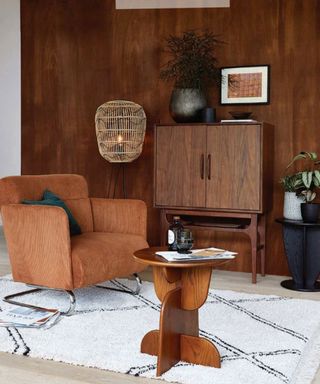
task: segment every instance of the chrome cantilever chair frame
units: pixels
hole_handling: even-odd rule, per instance
[[[120,289],[111,287],[107,287],[99,285],[95,285],[95,287],[105,289],[121,292],[130,294],[137,295],[139,294],[142,286],[142,282],[140,277],[135,273],[131,276],[134,276],[137,285],[135,290],[125,289]]]
[[[15,298],[27,295],[33,293],[46,290],[56,291],[60,291],[64,292],[68,295],[69,299],[69,307],[67,311],[60,311],[60,314],[64,316],[70,316],[74,314],[76,305],[76,298],[73,291],[69,290],[58,289],[50,288],[42,286],[28,285],[28,286],[33,288],[28,290],[27,290],[8,295],[3,298],[3,301],[11,304],[23,307],[35,309],[40,310],[49,310],[46,308],[26,303],[14,300]],[[121,290],[116,288],[102,286],[98,285],[94,285],[95,287],[100,288],[121,292],[135,295],[139,294],[140,290],[141,290],[142,282],[137,273],[133,274],[136,281],[137,286],[135,290],[125,289]]]
[[[46,290],[57,291],[59,291],[67,293],[69,298],[69,306],[68,310],[64,312],[60,311],[61,315],[70,316],[74,313],[75,308],[76,304],[76,299],[74,294],[73,291],[60,289],[55,289],[51,288],[32,285],[28,285],[29,287],[33,287],[34,288],[28,290],[17,292],[18,293],[8,295],[3,298],[3,301],[11,304],[23,307],[35,309],[40,310],[48,310],[48,308],[46,308],[26,303],[14,300],[13,299],[33,293]]]

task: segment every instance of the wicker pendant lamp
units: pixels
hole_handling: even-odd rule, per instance
[[[116,100],[107,102],[98,107],[95,117],[95,123],[97,140],[100,154],[103,158],[112,163],[126,163],[131,162],[139,157],[142,151],[146,128],[146,116],[142,107],[134,102],[122,100]]]

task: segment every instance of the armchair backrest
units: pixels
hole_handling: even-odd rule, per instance
[[[10,204],[19,204],[23,199],[36,200],[40,200],[45,189],[49,189],[65,201],[74,216],[78,222],[83,232],[89,232],[93,231],[93,225],[91,205],[88,196],[88,188],[87,183],[84,177],[76,174],[53,174],[51,175],[33,175],[11,176],[0,179],[0,206]]]
[[[40,200],[45,189],[51,190],[62,199],[71,199],[88,198],[88,189],[86,179],[79,175],[69,174],[54,174],[50,175],[33,175],[11,176],[0,179],[0,205],[20,203],[23,199],[36,200]]]

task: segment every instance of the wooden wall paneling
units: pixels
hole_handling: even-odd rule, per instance
[[[153,202],[153,129],[154,120],[157,119],[157,109],[160,102],[157,90],[159,81],[158,76],[160,65],[157,59],[158,55],[158,23],[155,9],[137,12],[125,11],[114,11],[113,34],[113,40],[110,52],[113,56],[113,71],[117,74],[114,83],[114,98],[121,98],[135,101],[143,106],[147,113],[147,129],[144,147],[142,155],[134,162],[126,165],[126,182],[129,197],[144,199],[148,205],[148,222],[153,222],[154,226],[148,226],[148,238],[151,245],[158,242],[159,212],[152,208]],[[116,195],[122,197],[121,191]]]
[[[27,39],[28,44],[22,44],[22,119],[23,123],[22,134],[22,173],[30,172],[38,173],[41,169],[42,164],[45,163],[50,167],[57,162],[57,137],[60,135],[52,135],[53,132],[57,133],[59,117],[56,112],[58,109],[58,101],[57,94],[58,90],[56,86],[58,79],[58,68],[55,53],[57,44],[56,37],[56,27],[54,22],[56,18],[56,10],[53,3],[50,7],[40,7],[36,9],[36,4],[31,4],[27,12],[28,18],[23,18],[23,5],[21,12],[21,29],[26,33],[21,37]],[[46,20],[51,19],[52,23],[37,23],[38,19]],[[47,154],[51,152],[54,147],[53,155],[48,159]],[[23,155],[27,152],[28,156]]]
[[[320,94],[319,82],[320,44],[320,4],[318,0],[232,0],[230,8],[216,9],[133,10],[115,10],[113,0],[21,0],[22,88],[22,173],[78,172],[87,178],[92,196],[107,196],[110,184],[114,182],[115,167],[104,160],[98,153],[95,135],[94,116],[97,106],[108,100],[123,98],[140,103],[147,113],[148,123],[145,147],[140,158],[126,167],[129,197],[142,198],[148,203],[148,237],[151,244],[159,242],[159,213],[152,208],[153,146],[153,123],[171,123],[168,107],[172,85],[159,80],[159,69],[167,57],[164,47],[164,37],[191,29],[208,29],[219,35],[227,43],[218,49],[220,66],[238,66],[254,64],[271,64],[271,100],[270,105],[218,106],[218,91],[210,90],[210,103],[217,108],[217,118],[227,118],[230,110],[250,110],[258,120],[272,123],[275,127],[275,143],[273,208],[268,217],[267,246],[267,273],[284,274],[288,272],[282,242],[281,228],[273,219],[282,215],[283,192],[278,182],[290,158],[301,150],[319,150],[317,104]],[[250,271],[250,246],[243,236],[202,231],[196,234],[199,245],[215,244],[240,251],[238,261],[224,268]],[[122,196],[119,186],[115,195]]]

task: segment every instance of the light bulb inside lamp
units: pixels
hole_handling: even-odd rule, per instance
[[[117,139],[117,148],[118,146],[117,151],[121,153],[125,152],[124,151],[123,144],[123,136],[120,134],[118,134]]]

